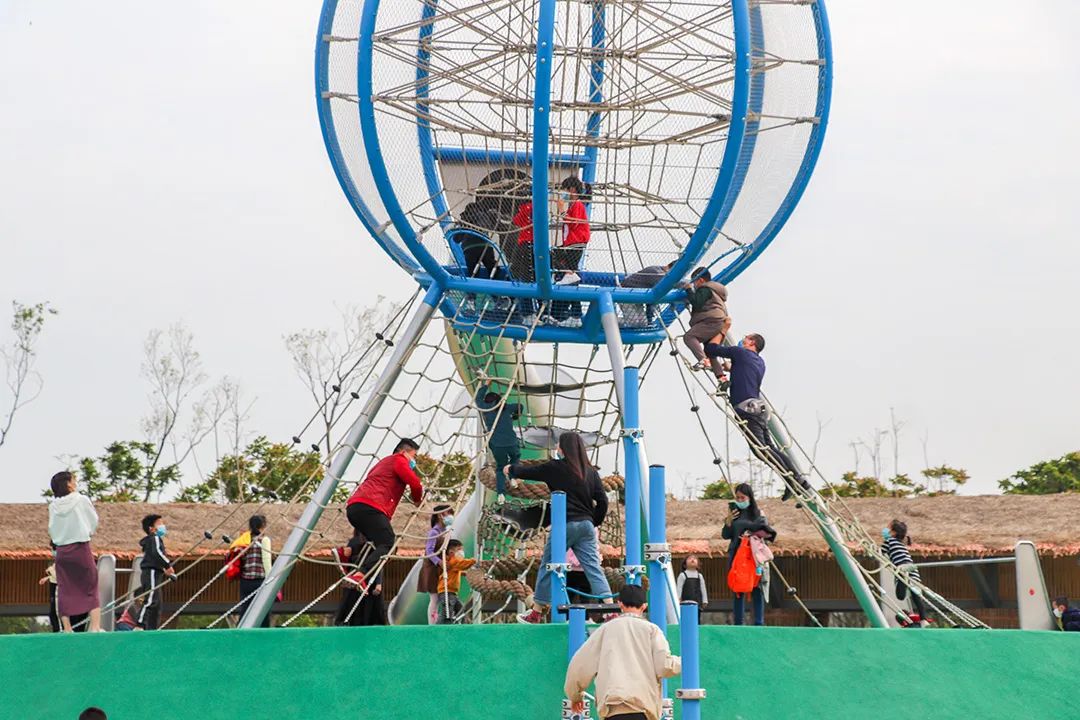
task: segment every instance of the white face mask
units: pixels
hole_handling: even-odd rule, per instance
[[[453,523],[455,517],[451,514],[452,515],[447,515],[443,517],[443,523],[444,527],[450,527]]]
[[[1058,607],[1054,607],[1053,612],[1054,616],[1059,619],[1062,618],[1063,614],[1062,610]]]
[[[464,559],[465,555],[464,550],[460,550],[455,553],[455,557],[459,559]]]

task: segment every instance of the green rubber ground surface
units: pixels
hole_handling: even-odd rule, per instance
[[[467,626],[229,631],[176,631],[65,636],[14,636],[0,638],[0,718],[74,720],[87,704],[104,707],[112,720],[168,720],[352,718],[408,719],[472,718],[553,720],[558,717],[566,658],[566,631],[560,626]],[[703,703],[703,718],[760,720],[810,718],[848,719],[991,718],[1080,718],[1080,701],[1074,681],[1080,672],[1080,634],[1003,631],[902,631],[707,626],[702,629],[702,677],[709,696]],[[678,647],[678,632],[671,632],[673,647]]]

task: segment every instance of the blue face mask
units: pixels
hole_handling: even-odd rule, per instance
[[[750,505],[750,501],[735,501],[735,504],[738,509],[743,510],[747,509]]]
[[[156,527],[156,535],[159,537],[165,537],[167,533],[167,529],[164,524]]]
[[[409,463],[410,469],[411,469],[415,470],[417,466],[416,460],[414,459],[410,459]]]
[[[452,526],[454,519],[454,515],[446,515],[443,519],[443,523],[446,528]]]
[[[882,535],[883,539],[887,540],[891,537],[890,530],[887,528],[883,528],[882,531]]]
[[[744,348],[744,340],[740,340],[737,344],[737,347],[742,348]]]

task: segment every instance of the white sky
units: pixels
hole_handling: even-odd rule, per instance
[[[147,331],[181,319],[193,330],[209,372],[236,377],[256,400],[253,427],[275,438],[288,438],[311,409],[281,344],[286,331],[335,323],[339,306],[407,296],[410,282],[365,235],[336,184],[319,134],[312,89],[314,31],[320,4],[314,0],[281,3],[5,0],[0,10],[0,302],[50,300],[63,314],[50,321],[39,352],[45,393],[23,411],[0,455],[0,501],[36,500],[63,453],[96,454],[109,440],[137,438],[147,390],[137,374]],[[989,492],[1011,471],[1080,446],[1080,389],[1073,370],[1080,343],[1075,287],[1078,267],[1080,68],[1073,49],[1080,8],[1075,0],[908,2],[901,8],[854,0],[830,1],[836,60],[833,115],[821,161],[804,199],[778,240],[732,287],[731,306],[738,331],[759,330],[768,338],[766,389],[807,443],[812,442],[818,416],[828,421],[818,459],[833,478],[852,467],[850,441],[887,424],[890,406],[905,420],[901,469],[915,474],[922,465],[921,435],[928,433],[930,462],[959,464],[974,475],[968,492]],[[651,460],[691,476],[712,474],[683,399],[672,403],[670,370],[646,387],[644,410]]]

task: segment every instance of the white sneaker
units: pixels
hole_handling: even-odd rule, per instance
[[[556,282],[556,285],[570,285],[579,284],[581,281],[581,277],[575,272],[571,272],[566,273],[566,274]]]
[[[536,323],[538,317],[534,314],[523,316],[522,320],[522,324],[527,328],[532,328]]]
[[[563,328],[567,328],[578,327],[579,323],[577,319],[572,317],[568,317],[561,321],[556,322],[556,325]]]

